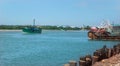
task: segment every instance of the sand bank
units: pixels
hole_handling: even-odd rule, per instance
[[[21,30],[0,30],[0,32],[5,31],[23,31]]]

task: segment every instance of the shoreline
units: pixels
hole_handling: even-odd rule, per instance
[[[23,31],[21,30],[13,30],[5,29],[7,30],[1,29],[0,28],[0,32],[5,31]]]
[[[78,66],[120,66],[120,43],[116,44],[118,45],[115,45],[111,48],[107,48],[105,44],[103,47],[104,48],[97,49],[94,53],[93,51],[93,55],[87,55],[82,57],[81,56],[79,61],[71,62],[67,63],[69,64],[69,66],[73,65],[74,66],[80,65]],[[66,64],[63,66],[68,66]]]
[[[88,31],[86,30],[50,30],[42,29],[45,31]],[[23,31],[20,29],[11,29],[13,30],[9,29],[0,29],[0,31]]]

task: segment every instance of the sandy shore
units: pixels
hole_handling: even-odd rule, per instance
[[[120,66],[120,54],[116,54],[116,55],[111,57],[107,59],[105,59],[99,62],[97,62],[92,66]]]
[[[0,30],[1,32],[4,31],[23,31],[21,30]]]

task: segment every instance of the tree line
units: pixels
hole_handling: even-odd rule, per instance
[[[47,30],[89,30],[90,28],[90,26],[78,27],[64,26],[57,26],[45,25],[41,25],[43,26],[36,25],[36,27],[41,28]],[[4,29],[13,30],[20,30],[24,28],[25,27],[29,27],[33,25],[0,25],[0,29]]]

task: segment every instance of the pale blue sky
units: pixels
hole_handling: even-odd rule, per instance
[[[104,19],[108,19],[115,22],[120,23],[120,0],[0,0],[0,24],[13,25],[21,25],[32,24],[32,21],[34,17],[36,20],[36,24],[39,25],[66,25],[77,26],[88,25],[99,25],[102,20]]]

